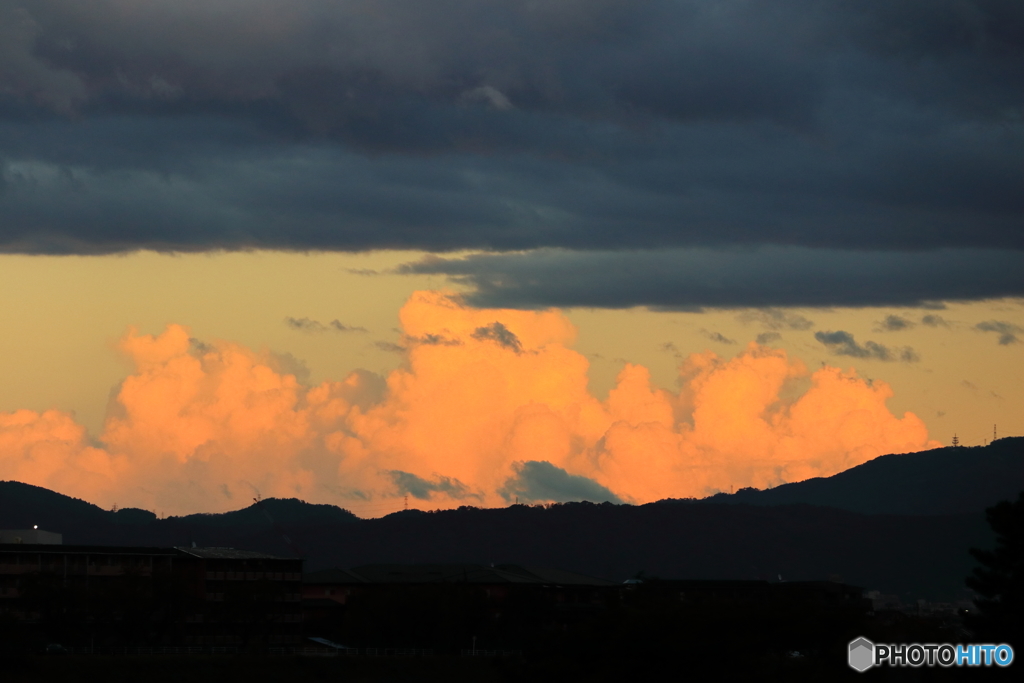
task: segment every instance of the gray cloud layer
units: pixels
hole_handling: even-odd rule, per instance
[[[518,498],[520,502],[525,503],[554,501],[559,502],[581,501],[623,503],[621,499],[605,487],[584,476],[570,474],[565,470],[545,461],[529,461],[514,464],[516,475],[509,478],[498,491],[508,502]]]
[[[817,340],[830,349],[833,354],[863,359],[871,359],[883,361],[894,361],[915,362],[921,359],[911,346],[894,349],[870,340],[861,345],[856,342],[853,335],[843,330],[833,332],[818,331],[814,335]]]
[[[999,335],[999,339],[998,343],[1001,345],[1008,345],[1017,343],[1021,340],[1016,335],[1024,332],[1024,328],[1010,322],[993,320],[980,322],[975,327],[976,330],[984,332],[992,332]]]
[[[736,308],[771,306],[864,306],[897,305],[928,306],[933,301],[989,298],[1024,295],[1024,253],[1013,251],[975,250],[943,250],[903,253],[770,247],[761,249],[727,250],[693,249],[615,252],[579,252],[551,250],[511,254],[485,254],[456,259],[430,258],[403,266],[402,272],[446,275],[473,288],[467,299],[476,305],[543,308],[550,306],[599,306],[625,308],[642,304],[664,309],[697,310],[705,307]],[[779,318],[770,315],[748,318],[776,328],[806,329],[808,321],[800,316]]]
[[[490,325],[477,328],[471,336],[479,340],[490,340],[507,349],[517,353],[522,352],[522,346],[520,341],[516,335],[500,322],[496,321]]]
[[[895,314],[890,314],[877,324],[876,331],[901,331],[914,328],[915,324],[911,320]]]
[[[1024,5],[1017,0],[552,0],[206,0],[0,0],[0,253],[109,253],[143,248],[185,251],[246,248],[357,250],[387,248],[517,250],[557,247],[573,250],[781,247],[888,251],[896,262],[905,252],[952,248],[1022,250],[1024,156]],[[949,288],[951,298],[975,298],[977,287]],[[915,287],[902,285],[893,300],[915,300]],[[697,289],[716,288],[707,276]],[[591,305],[619,305],[615,297]]]
[[[770,330],[790,329],[795,330],[807,330],[813,326],[813,322],[805,317],[792,311],[787,311],[771,308],[765,308],[756,310],[744,311],[737,316],[738,320],[744,323],[757,323]]]
[[[285,323],[289,328],[300,331],[311,333],[322,333],[330,331],[337,332],[367,332],[366,328],[346,325],[335,319],[326,324],[319,321],[304,317],[302,318],[295,318],[290,316],[285,318]]]
[[[457,479],[436,475],[433,481],[422,478],[414,474],[397,470],[393,470],[386,473],[392,480],[398,490],[399,494],[408,494],[419,500],[429,500],[434,492],[443,493],[457,499],[473,498],[478,500],[480,496],[469,491],[468,487]]]

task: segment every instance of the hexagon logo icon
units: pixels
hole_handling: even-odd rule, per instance
[[[849,643],[848,658],[848,665],[859,672],[863,672],[873,666],[874,662],[874,644],[865,638],[859,637]]]

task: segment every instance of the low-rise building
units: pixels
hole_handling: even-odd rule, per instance
[[[65,644],[120,645],[275,646],[301,642],[302,560],[228,548],[177,548],[85,546],[13,543],[0,545],[0,617],[9,623],[23,624]]]

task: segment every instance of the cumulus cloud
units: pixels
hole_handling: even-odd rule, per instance
[[[922,421],[909,412],[898,418],[885,405],[892,392],[887,385],[827,366],[812,372],[784,352],[753,344],[728,361],[711,352],[691,353],[680,362],[678,393],[653,387],[648,369],[627,363],[605,401],[588,392],[588,360],[571,348],[577,331],[560,311],[472,309],[444,292],[418,292],[400,310],[402,334],[413,339],[436,334],[459,344],[412,344],[401,349],[406,363],[383,379],[364,370],[310,387],[301,383],[279,357],[226,341],[208,340],[201,349],[192,343],[187,329],[173,324],[157,336],[128,331],[118,346],[135,367],[114,394],[102,432],[92,437],[65,412],[24,410],[0,414],[0,477],[45,486],[108,506],[113,503],[177,513],[227,510],[237,504],[224,492],[258,489],[264,496],[284,496],[337,504],[395,500],[406,493],[446,508],[463,504],[504,505],[509,495],[555,499],[610,493],[620,500],[643,502],[670,497],[701,496],[732,487],[771,485],[839,472],[885,453],[935,448]],[[496,330],[495,322],[518,341],[518,354],[479,329]],[[793,399],[796,386],[810,385]]]
[[[565,470],[544,461],[513,462],[512,468],[515,473],[513,477],[508,478],[498,492],[506,501],[518,500],[523,503],[544,502],[563,502],[580,501],[620,503],[624,502],[607,488],[584,476],[570,474]]]
[[[892,348],[868,340],[863,346],[856,342],[853,335],[842,330],[833,332],[820,331],[815,333],[815,338],[831,350],[832,354],[862,359],[871,359],[883,361],[894,361],[915,362],[921,359],[912,347]]]
[[[1008,345],[1017,343],[1021,340],[1016,335],[1024,331],[1024,328],[1010,322],[993,320],[991,321],[984,321],[975,325],[975,329],[982,332],[991,332],[998,335],[998,343],[1001,345]]]
[[[321,333],[330,331],[337,332],[367,332],[365,328],[357,326],[348,326],[335,319],[326,324],[320,322],[309,318],[303,318],[285,317],[285,324],[292,329],[310,333]]]

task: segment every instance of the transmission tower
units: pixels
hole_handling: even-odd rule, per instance
[[[956,434],[954,434],[954,436],[952,440],[952,446],[954,447],[958,447],[959,445],[959,440]]]

